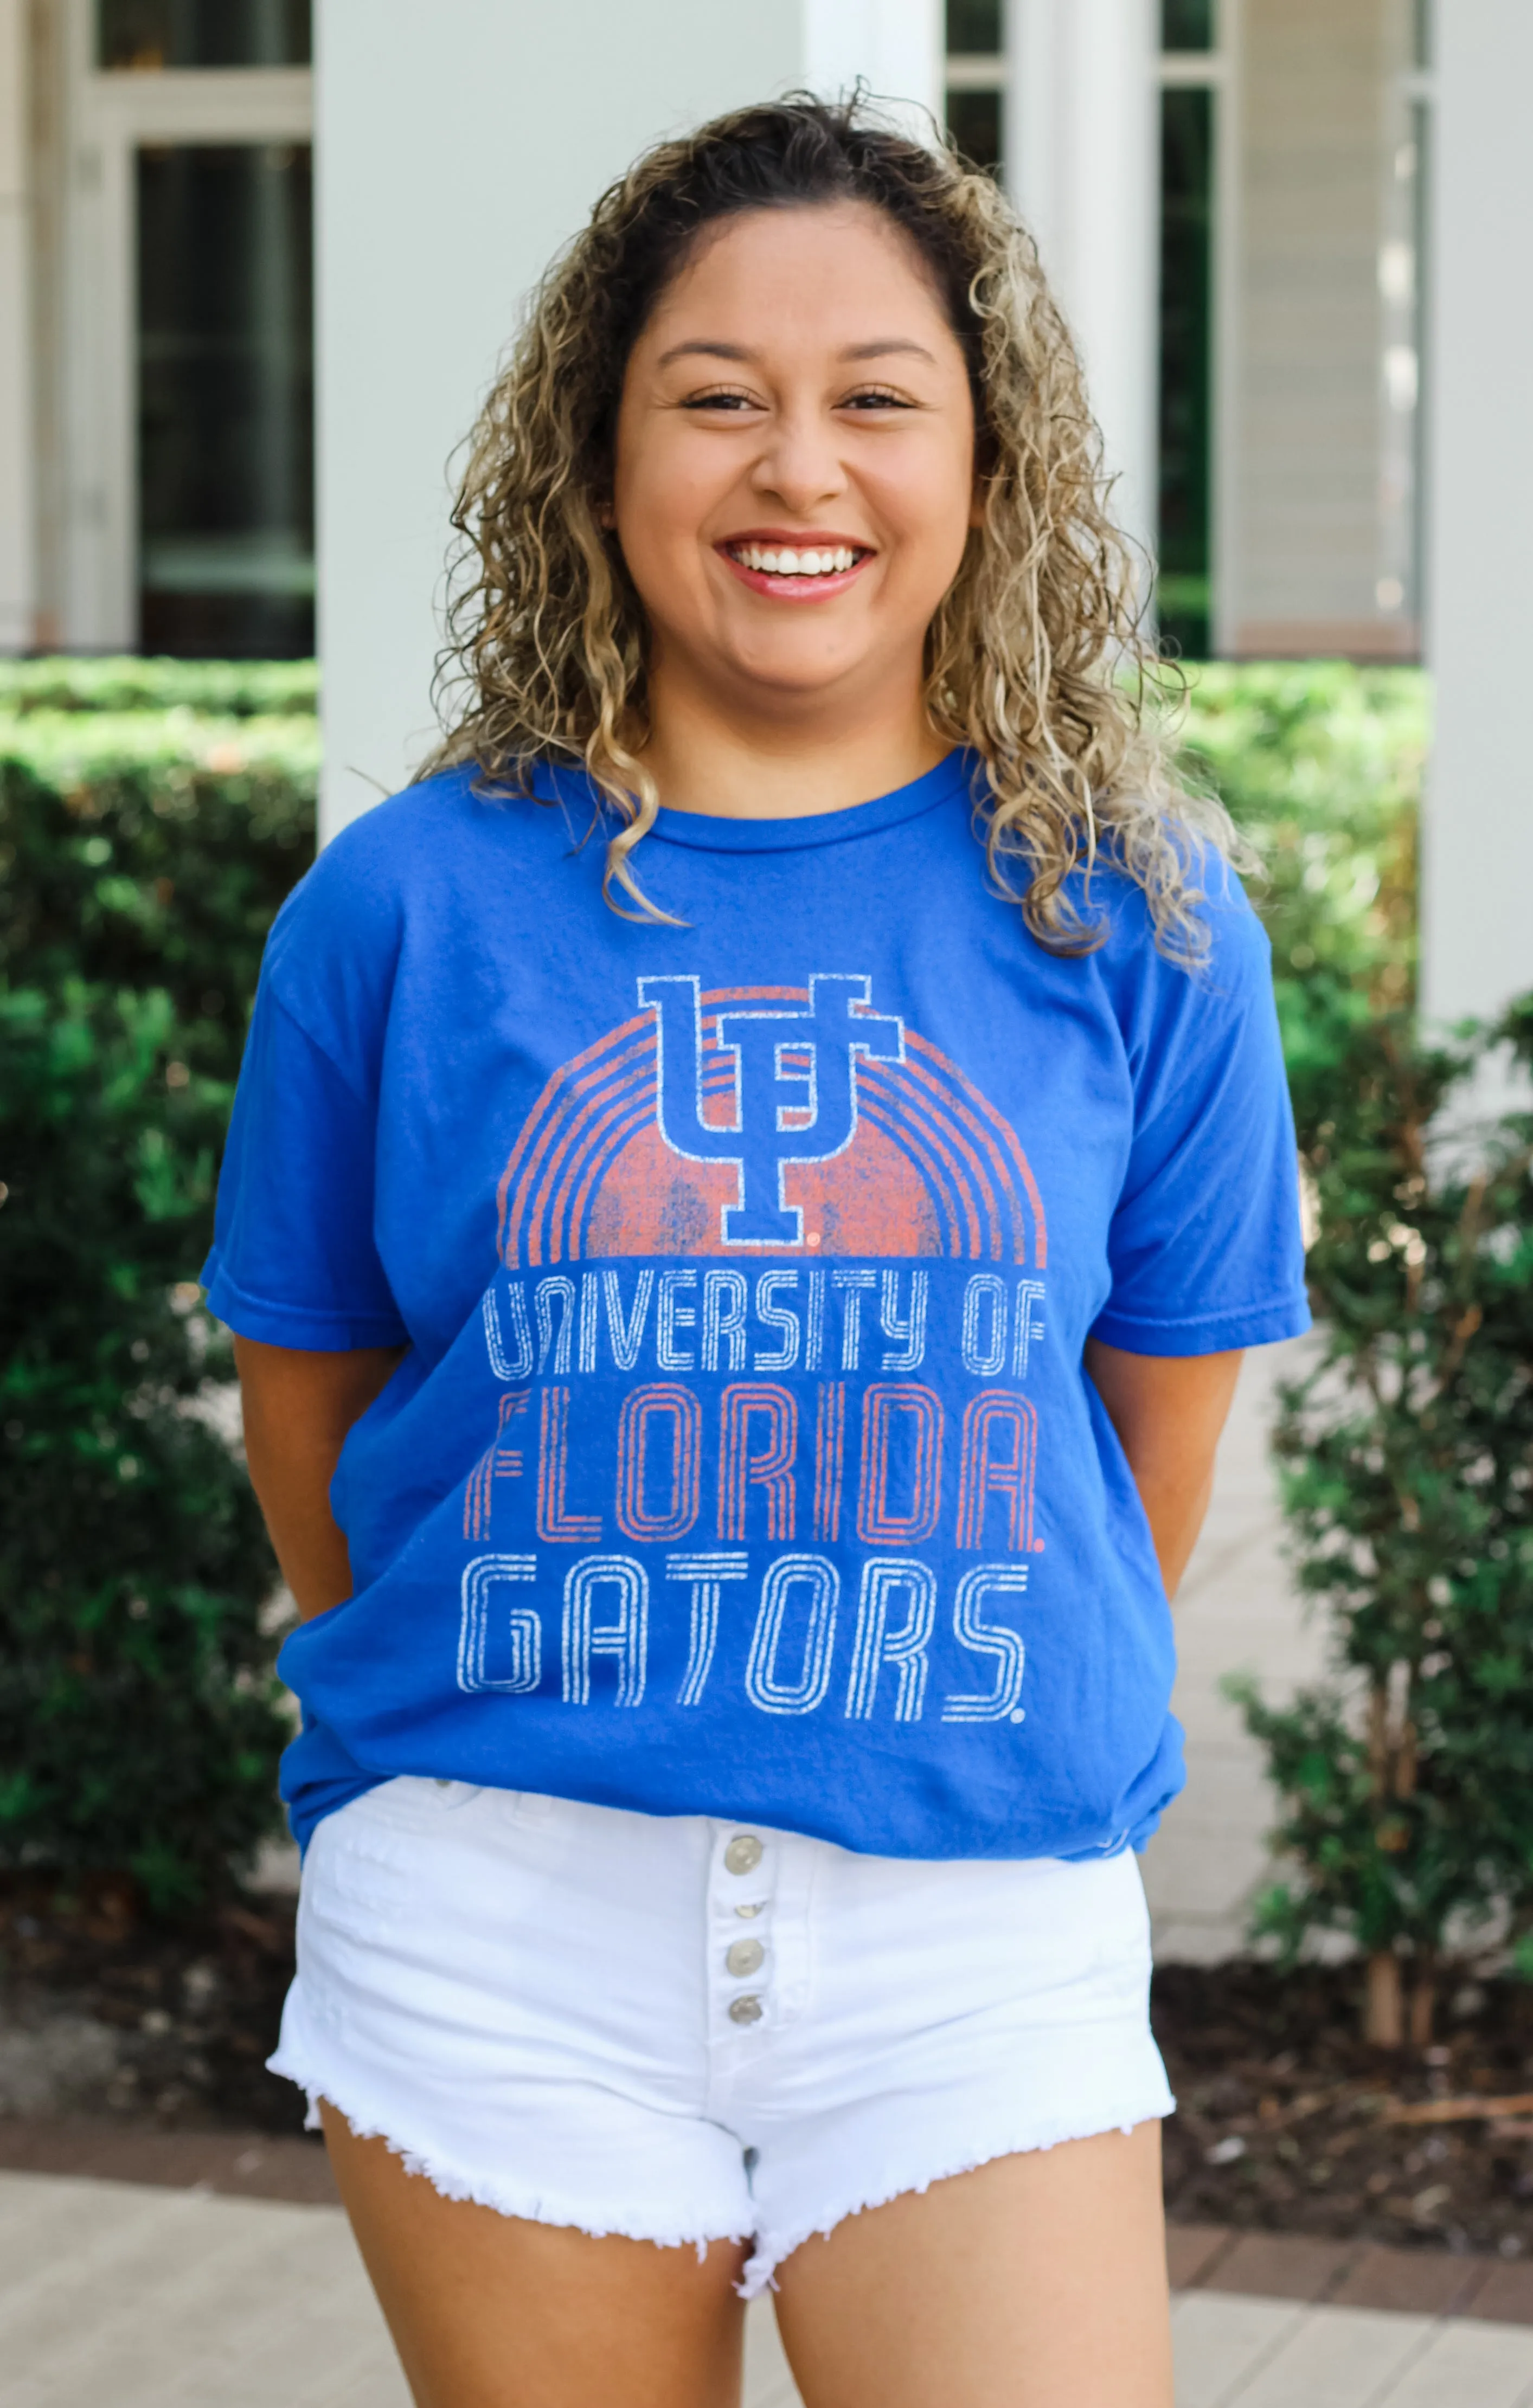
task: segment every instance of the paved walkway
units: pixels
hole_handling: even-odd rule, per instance
[[[1322,1632],[1304,1618],[1281,1556],[1282,1529],[1266,1440],[1276,1383],[1299,1369],[1306,1340],[1256,1349],[1249,1355],[1222,1447],[1209,1515],[1176,1605],[1179,1666],[1175,1703],[1187,1733],[1188,1784],[1143,1857],[1158,1961],[1214,1962],[1243,1952],[1249,1902],[1269,1872],[1265,1837],[1276,1817],[1261,1756],[1218,1685],[1230,1670],[1252,1670],[1274,1696],[1315,1677],[1323,1664]]]
[[[408,2393],[339,2210],[36,2173],[0,2172],[0,2408],[409,2408]],[[1525,2325],[1247,2296],[1215,2287],[1179,2292],[1174,2306],[1179,2408],[1533,2408],[1533,2329]],[[767,2305],[750,2311],[745,2408],[796,2408],[797,2399]]]

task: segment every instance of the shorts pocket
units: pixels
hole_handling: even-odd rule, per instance
[[[456,1818],[469,1813],[487,1793],[473,1784],[401,1776],[358,1796],[320,1823],[308,1850],[304,1870],[304,1890],[317,1905],[327,1893],[375,1912],[386,1912],[410,1894],[420,1878],[435,1835],[449,1819],[461,1830],[466,1826]]]

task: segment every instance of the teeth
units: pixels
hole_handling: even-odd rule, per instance
[[[852,547],[797,550],[744,543],[730,547],[733,557],[748,569],[771,575],[822,576],[845,572],[854,566],[858,554]]]

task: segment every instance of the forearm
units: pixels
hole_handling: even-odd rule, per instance
[[[1168,1598],[1174,1597],[1196,1541],[1211,1497],[1217,1444],[1234,1395],[1242,1356],[1238,1352],[1187,1358],[1136,1356],[1093,1340],[1087,1345],[1086,1366],[1121,1443],[1146,1514]]]
[[[235,1349],[241,1387],[247,1462],[278,1560],[303,1619],[311,1618],[351,1596],[352,1577],[346,1541],[329,1508],[328,1490],[346,1434],[386,1383],[401,1355],[398,1349],[372,1349],[328,1354],[276,1347],[236,1337]]]
[[[1204,1524],[1212,1492],[1212,1469],[1193,1487],[1183,1478],[1157,1479],[1136,1470],[1135,1481],[1150,1528],[1167,1597],[1174,1599]]]

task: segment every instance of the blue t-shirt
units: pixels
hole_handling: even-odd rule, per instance
[[[286,904],[269,939],[221,1182],[209,1301],[237,1332],[288,1348],[410,1350],[345,1444],[331,1496],[354,1567],[354,1596],[288,1637],[280,1663],[304,1711],[282,1776],[296,1832],[391,1775],[444,1776],[658,1813],[700,1813],[803,1831],[863,1852],[929,1858],[1090,1855],[1142,1842],[1182,1781],[1170,1615],[1128,1465],[1081,1360],[1088,1333],[1141,1354],[1191,1355],[1281,1339],[1307,1326],[1293,1139],[1263,934],[1234,878],[1208,862],[1209,962],[1193,975],[1156,952],[1142,893],[1111,869],[1091,882],[1108,939],[1087,957],[1051,956],[988,881],[965,754],[889,796],[833,814],[755,823],[663,811],[638,864],[664,925],[620,917],[600,897],[605,830],[582,777],[540,770],[542,800],[481,798],[468,771],[440,775],[367,814],[334,841]]]

